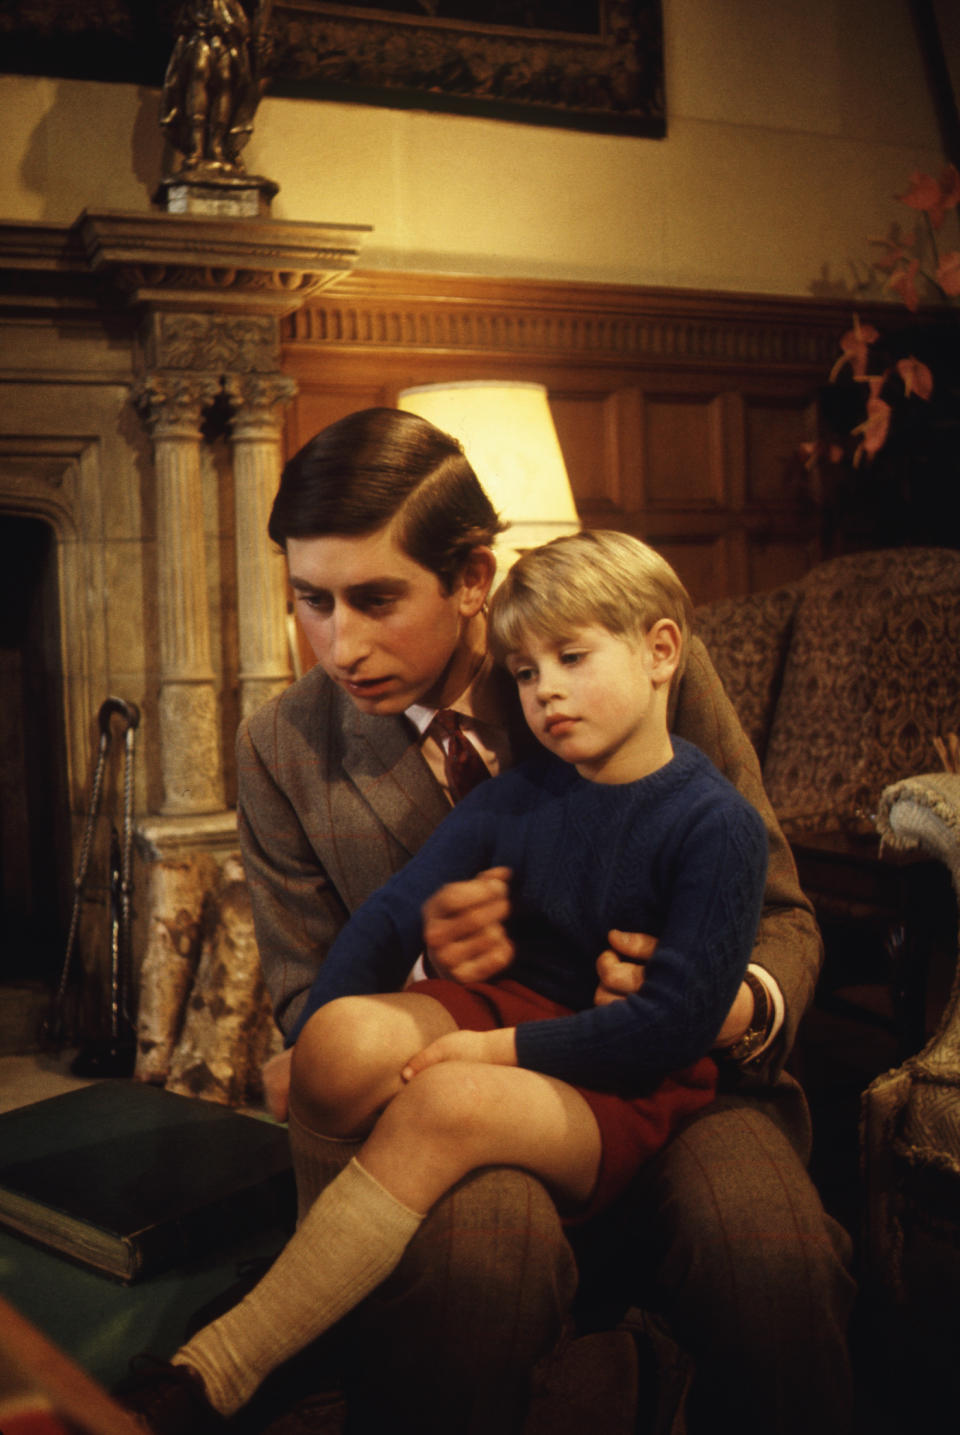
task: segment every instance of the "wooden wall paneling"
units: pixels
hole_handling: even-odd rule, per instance
[[[660,533],[654,525],[645,537],[673,566],[687,589],[695,605],[713,601],[729,594],[731,589],[728,543],[723,536],[681,536],[676,533]]]
[[[721,397],[716,394],[668,393],[648,389],[644,395],[643,453],[646,476],[646,500],[649,510],[678,509],[719,509],[726,499],[723,446],[723,413]]]
[[[393,398],[383,386],[372,383],[330,384],[300,379],[298,383],[298,391],[287,412],[285,426],[285,450],[288,456],[296,452],[318,432],[331,423],[353,411],[373,406],[392,404]]]
[[[624,484],[631,467],[624,451],[637,445],[639,437],[636,431],[633,395],[628,391],[606,388],[596,393],[548,386],[550,405],[579,514],[588,527],[621,527],[625,511]],[[642,500],[635,490],[631,495],[637,504]]]
[[[806,534],[799,533],[794,536],[758,535],[751,541],[747,558],[748,569],[746,582],[741,592],[758,592],[794,582],[810,569],[823,556],[818,533]]]
[[[807,433],[808,405],[833,363],[837,337],[850,323],[846,309],[828,302],[647,290],[612,286],[356,271],[312,299],[287,322],[283,366],[301,385],[287,428],[293,448],[330,420],[369,403],[393,403],[401,387],[441,380],[501,378],[541,382],[547,386],[579,513],[586,526],[611,526],[643,536],[667,552],[699,601],[769,586],[812,565],[820,556],[815,502],[802,509],[789,476],[789,459]]]
[[[802,395],[746,392],[743,396],[747,464],[746,479],[748,501],[754,506],[775,508],[791,504],[797,466],[798,445],[811,430],[813,404]]]
[[[724,501],[728,507],[738,513],[742,513],[747,500],[747,434],[745,426],[743,394],[736,388],[726,386],[720,397],[720,404],[722,428],[722,454],[720,459],[725,479]]]
[[[797,578],[822,556],[819,516],[812,503],[809,482],[800,454],[798,435],[810,434],[814,403],[806,394],[748,391],[743,395],[746,467],[746,502],[752,534],[749,556],[749,570],[745,576],[747,592],[779,584]]]

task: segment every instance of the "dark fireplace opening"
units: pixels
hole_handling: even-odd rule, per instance
[[[62,963],[69,921],[71,899],[69,787],[67,774],[56,533],[47,523],[30,517],[0,515],[0,890],[0,984],[54,983]]]

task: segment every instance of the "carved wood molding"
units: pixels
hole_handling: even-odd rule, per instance
[[[301,223],[255,219],[229,220],[181,215],[84,212],[73,226],[0,222],[0,309],[9,313],[57,307],[102,308],[112,289],[126,303],[281,316],[292,312],[310,294],[338,281],[355,265],[368,226]]]
[[[284,346],[324,349],[550,357],[572,362],[648,367],[695,366],[802,372],[825,376],[836,357],[838,336],[851,324],[849,303],[594,284],[469,278],[354,271],[329,291],[311,297],[284,324]],[[861,315],[873,314],[876,306],[860,306]]]
[[[340,278],[354,266],[367,226],[310,224],[262,220],[233,221],[178,215],[136,215],[116,213],[84,213],[77,226],[91,270],[107,275],[132,302],[162,303],[180,297],[198,307],[284,314],[294,310],[309,294]]]

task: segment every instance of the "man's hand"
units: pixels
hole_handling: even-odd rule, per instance
[[[645,964],[654,954],[657,944],[656,939],[648,935],[611,930],[608,934],[610,945],[597,959],[596,968],[600,980],[594,995],[594,1004],[599,1006],[617,1001],[640,990],[646,975]],[[754,998],[750,987],[743,981],[714,1043],[714,1048],[725,1048],[736,1042],[748,1030],[754,1015]]]
[[[478,1032],[463,1030],[448,1033],[435,1040],[413,1057],[401,1071],[403,1082],[408,1082],[427,1067],[443,1062],[458,1061],[516,1066],[515,1028],[499,1028],[491,1031]]]
[[[639,991],[645,978],[645,964],[655,952],[658,941],[650,935],[612,930],[608,934],[609,948],[603,951],[595,964],[599,980],[594,996],[594,1004],[599,1006],[612,1003]]]
[[[510,868],[498,867],[482,872],[472,879],[446,885],[427,900],[422,909],[425,948],[429,964],[439,975],[461,983],[486,980],[507,968],[513,960],[514,948],[503,925],[510,912],[509,891]]]

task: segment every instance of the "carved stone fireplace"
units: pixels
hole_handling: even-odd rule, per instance
[[[7,981],[48,983],[55,973],[58,950],[62,952],[66,897],[60,875],[70,865],[70,854],[65,748],[57,538],[54,528],[42,519],[13,513],[0,514],[0,781],[5,800],[0,805],[0,877],[3,907],[2,974]]]
[[[83,214],[72,227],[0,224],[0,329],[5,357],[0,392],[0,522],[7,603],[0,658],[3,686],[3,923],[5,956],[0,981],[50,980],[59,966],[98,741],[97,711],[109,695],[138,706],[135,807],[139,853],[137,922],[148,929],[152,868],[188,853],[228,854],[234,841],[232,749],[237,721],[285,685],[290,677],[283,564],[265,534],[279,473],[284,409],[296,386],[280,371],[279,324],[311,294],[335,281],[355,263],[363,227],[145,214]],[[103,860],[94,853],[79,956],[94,986],[102,976],[106,926]],[[103,813],[117,812],[118,765],[109,765]],[[8,940],[17,922],[23,940]]]

